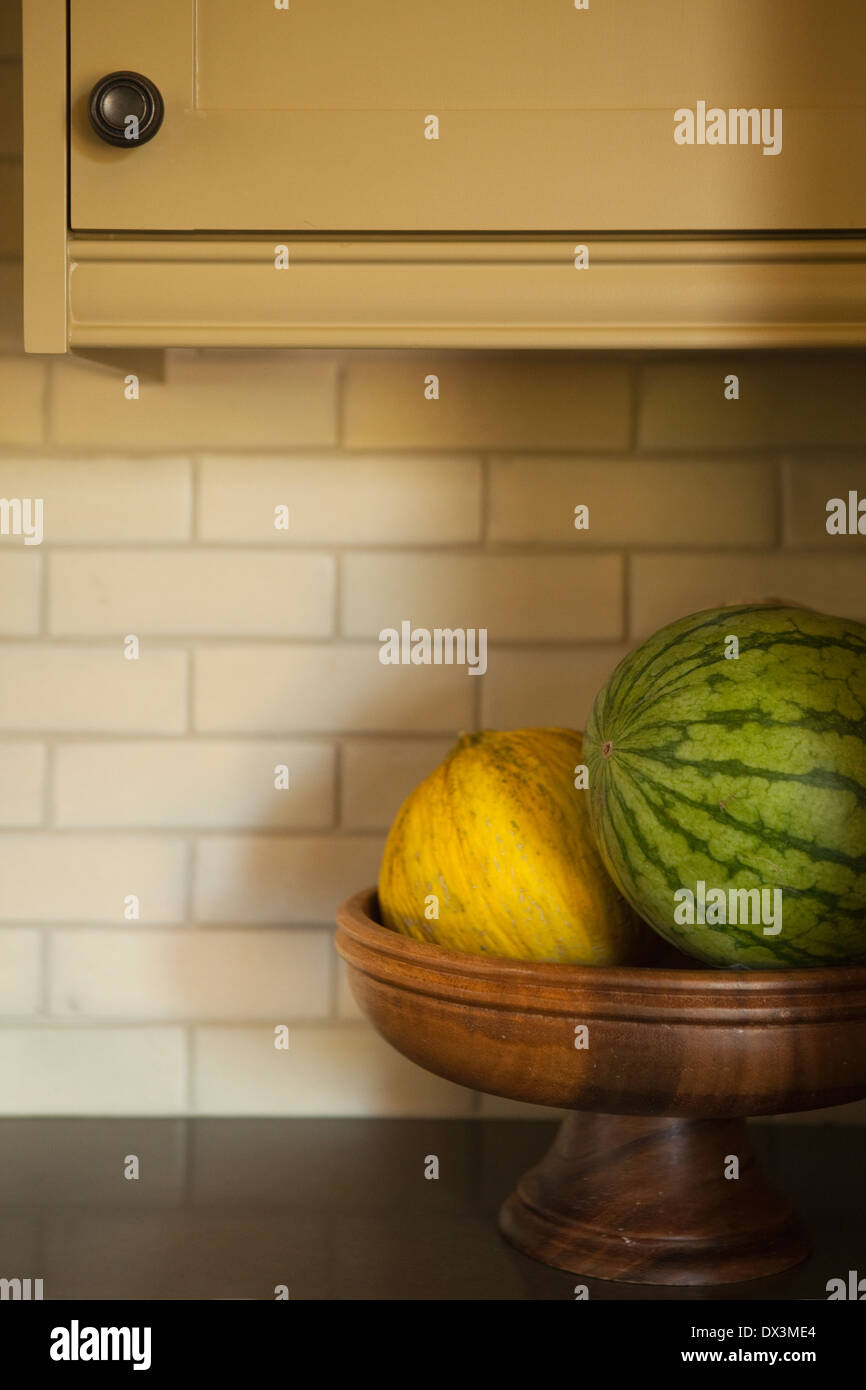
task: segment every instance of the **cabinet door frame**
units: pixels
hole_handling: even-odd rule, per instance
[[[23,282],[25,351],[36,353],[61,353],[67,351],[69,335],[68,312],[68,20],[66,0],[23,0],[22,15],[23,136],[24,182],[23,217],[24,272]]]

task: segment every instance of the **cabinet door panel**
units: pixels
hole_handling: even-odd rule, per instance
[[[147,6],[120,6],[113,0],[70,0],[72,226],[84,230],[496,232],[643,230],[853,229],[866,225],[862,171],[866,163],[866,98],[863,81],[866,9],[860,0],[727,0],[606,1],[579,12],[569,0],[293,0],[288,11],[229,0],[150,0]],[[165,100],[165,122],[155,139],[138,150],[102,145],[87,123],[87,95],[98,77],[121,67],[140,71],[157,83]],[[761,145],[678,145],[674,140],[674,111],[703,102],[721,108],[783,109],[781,154],[764,156]],[[425,140],[425,117],[439,117],[439,140]]]

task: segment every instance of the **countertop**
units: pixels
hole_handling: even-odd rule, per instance
[[[44,1299],[273,1299],[275,1286],[286,1285],[291,1299],[573,1300],[575,1283],[587,1283],[590,1299],[825,1299],[827,1279],[866,1269],[866,1129],[852,1126],[753,1125],[753,1140],[770,1177],[793,1199],[814,1241],[810,1260],[783,1275],[744,1284],[697,1290],[652,1288],[590,1280],[544,1267],[512,1249],[496,1231],[496,1210],[521,1173],[544,1153],[556,1129],[550,1122],[401,1119],[9,1119],[0,1121],[0,1277],[43,1278]],[[437,1181],[423,1175],[430,1154],[440,1161]],[[124,1178],[132,1155],[138,1159],[139,1179]]]

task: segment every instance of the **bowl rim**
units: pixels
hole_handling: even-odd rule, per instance
[[[405,967],[455,981],[461,977],[469,983],[501,987],[531,985],[546,994],[573,993],[576,988],[596,996],[631,994],[647,997],[654,994],[694,996],[695,1002],[715,996],[715,1003],[751,997],[757,1003],[771,1003],[767,996],[783,996],[774,1007],[783,1008],[785,1001],[814,995],[828,1003],[831,996],[861,993],[866,1004],[866,965],[852,965],[734,970],[705,966],[692,969],[643,965],[619,966],[593,966],[517,960],[459,952],[430,943],[422,943],[382,925],[378,918],[378,893],[375,885],[353,893],[337,910],[336,950],[352,966],[359,946],[367,959],[371,953],[391,969]]]

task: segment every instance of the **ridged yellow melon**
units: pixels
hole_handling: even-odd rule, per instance
[[[604,965],[644,959],[649,933],[609,878],[595,847],[588,815],[588,791],[575,788],[575,769],[582,764],[582,734],[571,730],[542,728],[465,734],[442,764],[410,794],[396,817],[386,843],[379,883],[379,899],[383,923],[402,934],[454,950],[514,959]]]

